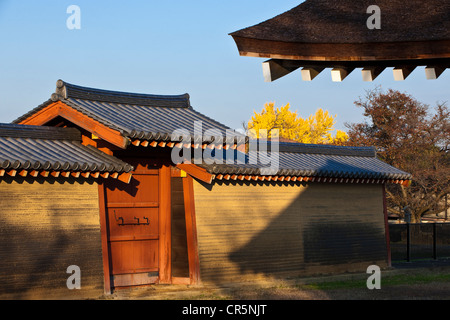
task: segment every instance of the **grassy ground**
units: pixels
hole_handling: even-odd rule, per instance
[[[119,290],[106,299],[194,300],[395,300],[450,300],[450,269],[450,265],[395,268],[381,272],[381,289],[368,290],[366,283],[367,279],[370,275],[366,273],[296,279],[285,281],[231,284],[225,287],[210,285],[192,287],[188,286],[157,286],[142,288]]]

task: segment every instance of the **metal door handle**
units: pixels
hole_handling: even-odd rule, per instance
[[[148,218],[144,216],[143,219],[147,221],[143,223],[140,222],[140,218],[136,217],[133,218],[136,220],[137,220],[137,222],[131,223],[125,223],[123,217],[117,217],[116,214],[115,210],[113,210],[114,216],[115,219],[119,226],[128,225],[149,225],[149,220]]]

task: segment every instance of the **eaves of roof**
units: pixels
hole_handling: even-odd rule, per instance
[[[425,66],[427,79],[437,79],[445,69],[450,67],[450,0],[411,0],[407,1],[397,0],[339,0],[307,0],[292,9],[260,23],[231,33],[241,56],[264,58],[272,59],[263,63],[265,81],[273,81],[299,68],[303,68],[302,80],[310,81],[327,68],[334,68],[333,81],[341,81],[356,68],[364,68],[363,81],[373,81],[385,68],[395,68],[395,80],[404,80],[417,66]],[[375,18],[379,25],[375,28],[370,25]]]
[[[396,168],[378,159],[373,148],[348,147],[315,145],[292,144],[288,146],[281,146],[278,153],[273,152],[264,154],[270,163],[264,162],[260,151],[252,151],[245,155],[234,150],[223,151],[213,150],[209,158],[203,159],[201,163],[192,158],[192,162],[203,168],[219,180],[266,180],[311,181],[315,179],[325,179],[336,182],[340,181],[363,182],[367,183],[371,181],[380,183],[393,182],[406,184],[410,183],[412,175]]]
[[[132,166],[91,146],[86,146],[81,143],[81,133],[73,128],[64,128],[6,124],[0,124],[0,176],[30,176],[35,177],[52,175],[56,177],[89,177],[118,178],[122,177],[129,181]]]

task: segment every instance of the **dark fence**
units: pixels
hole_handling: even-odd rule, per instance
[[[450,256],[450,223],[420,223],[414,224],[411,223],[407,224],[390,224],[389,228],[391,255],[392,261],[405,261],[430,259],[449,258]]]

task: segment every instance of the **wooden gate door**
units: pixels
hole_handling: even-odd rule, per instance
[[[112,287],[139,285],[154,283],[158,281],[159,261],[159,198],[159,169],[147,159],[123,159],[136,167],[132,174],[133,178],[129,184],[125,184],[118,181],[108,181],[105,186],[106,213],[108,232],[109,263]]]

